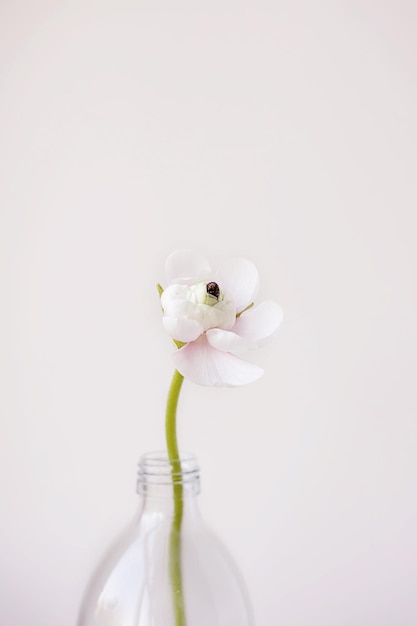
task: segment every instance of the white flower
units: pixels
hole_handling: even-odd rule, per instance
[[[184,344],[173,356],[175,367],[182,375],[199,384],[213,386],[238,386],[258,380],[263,373],[262,368],[239,358],[245,352],[258,346],[273,335],[282,321],[282,310],[275,302],[266,301],[252,308],[259,282],[257,269],[251,261],[240,258],[227,259],[213,272],[205,258],[191,250],[177,250],[169,256],[166,263],[166,272],[169,285],[163,292],[161,298],[164,328],[177,343]]]

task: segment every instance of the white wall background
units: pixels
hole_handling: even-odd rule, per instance
[[[287,314],[278,339],[255,356],[266,372],[262,380],[248,388],[209,390],[186,384],[180,405],[181,447],[195,451],[202,464],[204,514],[235,554],[249,584],[259,626],[413,626],[417,625],[416,294],[417,4],[403,0],[270,1],[110,0],[3,0],[0,10],[0,161],[0,408],[1,414],[0,623],[5,626],[73,626],[84,585],[103,549],[136,510],[135,473],[140,453],[163,446],[163,408],[171,373],[171,343],[162,331],[155,283],[162,280],[165,255],[179,246],[197,247],[214,259],[237,253],[256,261],[262,276],[261,296],[278,300]]]

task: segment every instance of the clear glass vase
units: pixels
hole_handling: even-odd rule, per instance
[[[237,568],[225,547],[204,523],[198,509],[197,496],[200,490],[198,462],[195,456],[184,454],[176,465],[171,464],[164,453],[152,453],[142,456],[139,465],[138,490],[141,499],[139,511],[133,522],[109,552],[93,577],[82,603],[77,626],[254,626],[253,618],[244,584]]]

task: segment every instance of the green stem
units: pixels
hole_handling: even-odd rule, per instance
[[[174,512],[170,534],[169,555],[169,564],[171,585],[172,589],[175,620],[175,626],[186,626],[183,592],[182,581],[181,558],[181,528],[183,512],[183,491],[181,471],[176,429],[176,415],[179,396],[184,378],[177,370],[175,369],[168,395],[166,411],[166,439],[168,454],[172,469],[174,504]]]

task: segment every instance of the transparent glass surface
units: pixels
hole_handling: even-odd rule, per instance
[[[138,489],[141,501],[139,514],[108,553],[94,575],[85,595],[79,614],[78,626],[178,626],[178,619],[175,615],[171,575],[170,540],[174,512],[172,467],[163,454],[153,453],[143,456],[139,465]],[[207,527],[200,516],[197,504],[197,497],[199,490],[199,474],[196,458],[191,455],[183,455],[181,461],[181,473],[175,480],[181,480],[183,509],[180,537],[180,555],[182,590],[184,609],[184,626],[253,626],[253,620],[245,587],[239,571],[225,547]]]

